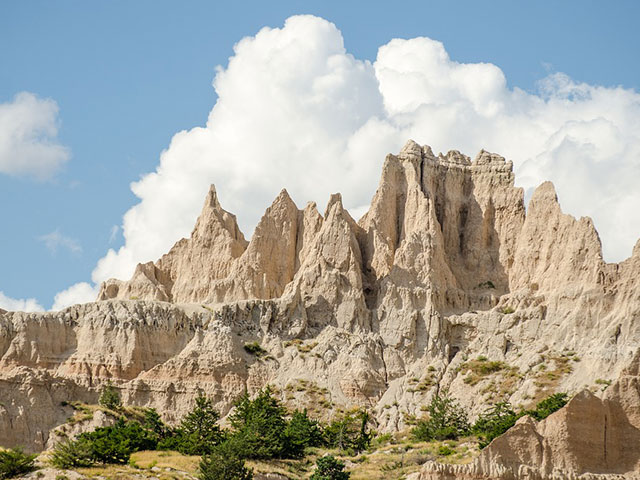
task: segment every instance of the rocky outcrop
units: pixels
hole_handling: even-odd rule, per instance
[[[622,374],[618,381],[608,389],[604,398],[599,398],[588,390],[581,391],[564,407],[539,423],[527,416],[520,419],[514,426],[484,449],[471,465],[445,465],[432,462],[423,466],[422,471],[409,477],[412,480],[484,479],[509,480],[523,478],[539,480],[565,478],[569,479],[640,478],[640,371],[640,351]]]
[[[629,259],[619,264],[604,263],[596,230],[589,219],[576,220],[562,212],[551,183],[538,187],[526,211],[522,189],[515,187],[511,161],[482,150],[473,160],[455,151],[435,156],[429,147],[408,142],[399,154],[386,156],[380,182],[368,212],[356,223],[337,194],[331,197],[322,216],[313,203],[300,211],[284,189],[267,210],[247,243],[233,215],[222,209],[213,186],[190,238],[181,240],[155,263],[140,264],[130,281],[110,280],[101,286],[99,301],[53,313],[31,314],[0,311],[0,436],[7,445],[23,444],[34,450],[46,446],[49,431],[70,415],[62,401],[94,402],[107,379],[115,384],[128,404],[157,407],[167,421],[175,421],[190,408],[197,390],[210,395],[224,416],[245,388],[251,393],[269,383],[277,387],[283,401],[293,407],[306,407],[317,417],[330,419],[341,406],[364,405],[371,410],[381,432],[402,428],[439,389],[448,389],[473,415],[499,399],[527,407],[552,391],[599,391],[603,382],[614,381],[640,347],[640,242]],[[501,365],[493,374],[474,374],[469,363],[482,356]],[[584,393],[571,403],[583,402],[595,412],[604,399]],[[548,435],[524,420],[516,430],[538,435]],[[257,358],[243,347],[257,341],[267,353]],[[634,394],[625,393],[618,402],[631,413]],[[623,378],[606,393],[620,388]]]
[[[235,259],[241,256],[247,247],[247,243],[237,224],[236,217],[223,209],[218,200],[215,188],[211,186],[201,213],[189,239],[182,239],[165,255],[155,263],[139,264],[130,282],[123,282],[115,279],[105,282],[101,287],[98,298],[101,300],[113,298],[128,299],[144,299],[168,301],[179,303],[199,302],[211,294],[211,288],[215,281],[226,278],[230,271]]]
[[[603,273],[605,265],[602,259],[600,239],[590,218],[583,217],[579,220],[562,213],[553,184],[546,181],[536,189],[531,199],[525,222],[517,243],[514,265],[510,272],[510,288],[514,290],[534,285],[545,291],[555,290],[559,284],[577,284],[583,287],[589,287],[596,284]]]

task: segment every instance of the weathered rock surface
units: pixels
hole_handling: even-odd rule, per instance
[[[422,471],[409,477],[412,480],[439,480],[477,478],[503,479],[507,480],[523,478],[531,479],[618,478],[640,478],[640,354],[637,354],[629,366],[623,372],[618,381],[607,390],[604,398],[599,398],[588,390],[580,391],[566,406],[539,423],[527,416],[522,418],[507,432],[493,441],[471,465],[445,465],[431,462],[422,467]]]
[[[98,300],[114,298],[131,299],[144,299],[179,302],[198,302],[211,294],[212,285],[218,280],[226,278],[234,262],[247,248],[247,243],[240,231],[235,217],[220,206],[215,188],[211,186],[201,213],[194,228],[190,239],[183,239],[176,243],[170,252],[154,263],[139,264],[130,282],[124,282],[114,279],[102,284]]]
[[[111,378],[127,403],[155,407],[172,422],[189,409],[199,388],[212,397],[224,415],[244,388],[252,392],[267,384],[275,385],[290,406],[307,406],[315,416],[330,418],[338,406],[358,404],[372,409],[380,430],[400,429],[440,389],[447,389],[474,414],[499,399],[526,406],[555,391],[600,391],[602,382],[616,380],[640,348],[640,241],[629,259],[616,265],[603,262],[599,237],[590,219],[576,219],[562,213],[553,185],[546,183],[538,187],[525,211],[523,191],[515,187],[511,162],[482,150],[474,160],[456,152],[435,156],[431,149],[409,141],[399,154],[386,157],[380,183],[367,214],[357,223],[343,207],[340,195],[332,195],[322,216],[313,203],[301,211],[283,190],[260,221],[250,242],[246,242],[233,216],[223,209],[212,187],[191,237],[180,241],[157,262],[139,265],[130,281],[110,280],[102,285],[98,302],[71,307],[61,312],[37,314],[0,311],[0,435],[6,445],[23,444],[34,450],[46,447],[49,431],[70,415],[59,402],[73,400],[95,402],[102,385]],[[629,386],[618,402],[626,412],[637,411],[637,385],[626,372],[606,393],[618,391],[626,380]],[[496,373],[472,377],[468,362],[481,356],[503,365]],[[572,401],[568,423],[579,401],[595,412],[609,401],[583,392]],[[243,345],[257,341],[269,354],[259,358],[246,352]],[[523,421],[514,432],[525,431],[539,436],[546,433]]]

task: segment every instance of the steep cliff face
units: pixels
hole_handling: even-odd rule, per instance
[[[615,380],[640,346],[640,241],[631,257],[618,265],[603,262],[598,235],[589,219],[577,220],[562,213],[552,184],[540,185],[525,211],[522,189],[515,187],[511,162],[482,150],[474,160],[456,152],[435,156],[431,149],[409,141],[399,154],[386,157],[380,183],[367,214],[357,223],[344,208],[340,195],[332,195],[322,216],[313,203],[300,211],[284,189],[266,211],[249,243],[244,238],[233,215],[223,209],[212,187],[191,237],[180,241],[157,262],[139,265],[130,281],[111,280],[103,284],[97,302],[54,313],[30,314],[0,311],[0,419],[0,435],[7,445],[23,444],[37,450],[45,447],[49,431],[70,414],[59,402],[72,400],[95,401],[102,385],[111,378],[127,403],[155,407],[172,422],[189,409],[198,388],[210,395],[224,415],[244,388],[252,392],[267,384],[275,385],[290,407],[308,407],[315,416],[329,418],[339,406],[364,405],[372,411],[380,430],[401,429],[439,389],[448,389],[474,414],[493,401],[506,400],[526,406],[554,391],[596,390],[595,379]],[[502,363],[499,371],[484,375],[474,374],[472,362],[480,356]],[[258,358],[244,351],[244,344],[258,341],[269,354]],[[604,399],[582,395],[583,401],[597,410]],[[634,396],[628,393],[625,409],[631,411]],[[630,380],[629,393],[638,386]]]

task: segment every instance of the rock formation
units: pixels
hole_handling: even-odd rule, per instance
[[[587,390],[580,391],[565,407],[538,423],[529,416],[523,417],[503,435],[495,439],[471,465],[448,465],[431,462],[422,467],[422,471],[408,477],[412,480],[438,480],[484,478],[509,480],[523,478],[531,479],[582,478],[640,478],[640,351],[617,381],[607,391],[602,399]]]
[[[190,239],[182,239],[158,261],[139,265],[130,281],[110,280],[101,286],[98,302],[35,315],[0,311],[0,435],[7,445],[23,444],[32,449],[45,448],[49,431],[70,415],[62,400],[95,401],[103,383],[112,379],[128,403],[155,407],[171,422],[189,409],[198,388],[210,395],[224,415],[244,388],[252,392],[267,384],[275,385],[290,406],[307,406],[316,416],[330,418],[338,406],[363,405],[372,411],[381,431],[399,429],[439,390],[447,389],[475,414],[489,402],[503,400],[526,407],[554,391],[600,390],[602,382],[616,380],[640,348],[640,241],[629,259],[616,265],[603,262],[598,234],[589,218],[577,219],[562,213],[552,184],[540,185],[525,210],[523,190],[515,187],[512,163],[482,150],[473,161],[456,151],[438,155],[410,140],[398,155],[388,155],[369,211],[356,223],[337,194],[331,197],[322,216],[312,202],[300,211],[284,189],[265,213],[248,243],[231,214],[223,209],[212,186]],[[614,407],[595,395],[579,394],[563,414],[569,419],[579,401],[595,412]],[[500,364],[498,372],[472,377],[472,361],[481,356]],[[553,440],[555,434],[541,432],[552,419],[537,427],[524,420],[514,429]],[[268,354],[259,358],[244,350],[244,344],[258,341]],[[618,391],[628,372],[606,393]],[[625,409],[632,411],[633,395],[628,394]],[[542,455],[540,461],[555,462],[556,458]],[[638,386],[629,380],[629,392]]]

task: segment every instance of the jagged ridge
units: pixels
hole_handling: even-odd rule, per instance
[[[0,402],[0,436],[11,422],[11,442],[43,448],[47,431],[67,413],[56,406],[59,392],[37,390],[54,414],[48,416],[18,408],[31,400],[27,389],[18,391],[8,385],[50,385],[62,379],[72,383],[74,394],[89,402],[107,377],[119,384],[126,402],[158,408],[169,421],[186,411],[198,387],[212,396],[223,414],[246,387],[252,392],[269,382],[285,391],[301,379],[318,385],[315,390],[282,395],[291,405],[313,407],[319,416],[331,416],[338,405],[368,405],[383,431],[404,427],[406,415],[420,415],[420,408],[438,389],[447,388],[473,413],[493,398],[526,405],[557,389],[580,391],[604,375],[613,380],[638,349],[640,305],[640,241],[629,259],[617,265],[603,262],[599,238],[590,219],[576,219],[562,213],[552,184],[540,185],[525,212],[522,190],[514,187],[512,163],[482,150],[473,161],[458,152],[435,156],[430,149],[409,141],[399,154],[386,157],[380,183],[367,214],[356,223],[344,208],[339,194],[331,197],[323,216],[312,203],[301,211],[283,190],[264,215],[247,243],[233,215],[223,210],[212,187],[191,237],[180,241],[157,262],[139,265],[131,281],[110,280],[102,286],[98,302],[52,314],[0,313]],[[466,360],[481,355],[504,363],[522,375],[508,382],[498,374],[471,385],[459,370]],[[550,368],[570,350],[582,359],[559,372],[553,381],[542,381],[537,366],[548,363]],[[259,341],[271,356],[261,361],[243,351],[244,342]],[[34,424],[42,425],[41,439],[31,431]],[[492,381],[506,385],[491,391]]]

